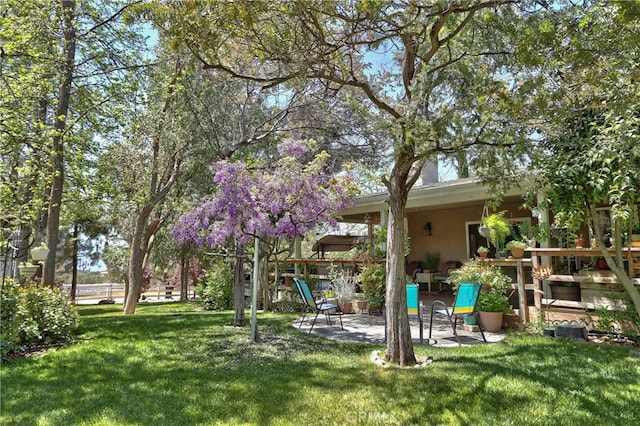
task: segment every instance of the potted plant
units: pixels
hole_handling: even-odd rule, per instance
[[[587,220],[584,212],[577,210],[572,210],[570,211],[560,211],[555,215],[553,228],[556,233],[556,238],[563,239],[566,241],[573,241],[577,248],[584,248],[586,245],[586,241],[579,232],[583,224]]]
[[[455,288],[464,283],[474,283],[481,282],[483,291],[480,294],[477,308],[482,326],[488,331],[496,331],[501,328],[503,313],[510,311],[511,307],[508,302],[508,298],[504,293],[508,286],[511,282],[511,278],[503,273],[499,266],[489,265],[478,260],[468,260],[462,267],[450,272],[449,280]],[[481,305],[481,300],[485,300]]]
[[[38,246],[31,248],[30,253],[33,260],[37,262],[46,260],[47,257],[49,252],[49,247],[48,249],[47,245],[43,242],[38,245]]]
[[[477,307],[479,314],[481,324],[486,331],[493,332],[499,331],[502,327],[504,313],[510,312],[512,308],[507,297],[503,291],[494,288],[486,292],[481,292],[479,296]]]
[[[480,246],[477,250],[477,251],[481,258],[485,259],[488,257],[489,249],[483,246]]]
[[[475,259],[471,259],[463,264],[461,267],[451,271],[448,279],[455,291],[461,283],[482,283],[484,292],[494,289],[504,292],[511,282],[511,278],[503,273],[500,267],[493,265],[489,265],[480,261]]]
[[[509,241],[506,245],[506,249],[509,250],[514,258],[522,258],[524,255],[524,251],[527,246],[527,243],[523,241],[513,240]]]
[[[380,314],[382,310],[382,305],[384,301],[385,291],[386,274],[385,265],[377,263],[373,263],[365,266],[361,274],[361,279],[362,289],[368,302],[369,312],[371,314]]]
[[[340,307],[343,313],[352,313],[353,309],[353,300],[355,296],[355,284],[354,277],[346,272],[342,269],[335,266],[336,265],[331,264],[328,271],[328,275],[331,282]]]
[[[483,225],[490,229],[489,240],[499,252],[503,249],[506,238],[510,235],[512,230],[509,221],[505,218],[506,210],[504,211],[494,213],[484,218]]]
[[[34,276],[37,272],[40,266],[38,265],[31,264],[27,262],[21,262],[18,266],[18,270],[20,274],[21,275],[28,279],[29,279]]]
[[[425,269],[425,272],[438,272],[440,265],[441,256],[439,252],[428,252],[423,256],[423,261]]]

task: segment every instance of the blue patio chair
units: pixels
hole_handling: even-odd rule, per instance
[[[472,316],[476,317],[480,332],[485,343],[487,342],[483,329],[475,310],[479,298],[481,283],[462,283],[458,288],[455,297],[454,302],[452,307],[448,307],[444,302],[437,300],[433,301],[431,307],[429,337],[429,341],[431,341],[434,314],[446,315],[451,326],[454,334],[459,345],[461,345],[460,339],[456,330],[457,322],[458,318],[463,318]],[[439,305],[443,309],[436,309]]]
[[[410,319],[418,319],[419,323],[420,343],[423,344],[423,326],[424,308],[423,303],[419,301],[419,284],[415,283],[406,284],[407,308],[408,315]]]
[[[409,319],[418,319],[419,323],[420,343],[423,344],[423,328],[424,308],[423,304],[419,299],[419,283],[406,283],[407,311]],[[386,327],[387,324],[385,315],[385,343],[387,338]]]
[[[299,325],[300,329],[308,311],[315,312],[315,314],[309,333],[311,333],[318,315],[322,312],[325,316],[328,324],[331,325],[331,311],[336,310],[336,314],[340,320],[341,329],[343,330],[342,317],[339,306],[335,304],[327,303],[324,298],[320,301],[316,301],[306,281],[297,277],[292,277],[295,283],[298,291],[304,303],[308,309],[303,312],[303,316]]]

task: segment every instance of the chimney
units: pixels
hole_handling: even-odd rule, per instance
[[[439,182],[438,171],[438,163],[437,159],[433,160],[428,160],[425,164],[422,170],[421,175],[422,181],[422,185],[427,185],[437,183]]]

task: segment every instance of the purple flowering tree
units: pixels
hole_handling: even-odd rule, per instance
[[[349,175],[332,176],[326,172],[329,155],[323,151],[306,164],[301,161],[313,146],[311,142],[284,141],[278,146],[279,158],[273,166],[250,168],[246,164],[221,161],[211,165],[214,182],[218,190],[215,195],[179,218],[172,232],[173,236],[182,244],[192,242],[199,246],[214,248],[223,247],[230,248],[239,253],[244,253],[244,248],[257,237],[261,243],[261,284],[264,302],[269,303],[270,299],[267,283],[267,262],[272,255],[279,242],[301,236],[321,223],[336,224],[335,215],[352,203],[357,193],[355,185]],[[243,284],[236,273],[234,287],[235,325],[244,326]],[[244,262],[244,256],[236,256],[237,262]]]

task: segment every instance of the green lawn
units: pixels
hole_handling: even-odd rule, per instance
[[[291,326],[292,314],[267,314],[258,316],[264,343],[255,345],[248,344],[249,330],[224,326],[232,319],[231,313],[197,312],[191,302],[140,305],[135,316],[122,317],[120,305],[79,307],[83,323],[80,343],[37,356],[21,359],[2,365],[0,425],[144,425],[275,424],[291,425],[314,424],[406,424],[629,425],[640,424],[640,358],[629,357],[629,348],[556,340],[533,335],[511,334],[503,343],[459,348],[416,347],[417,355],[434,357],[434,363],[423,369],[381,369],[369,361],[371,351],[383,347],[330,341],[300,333]]]

